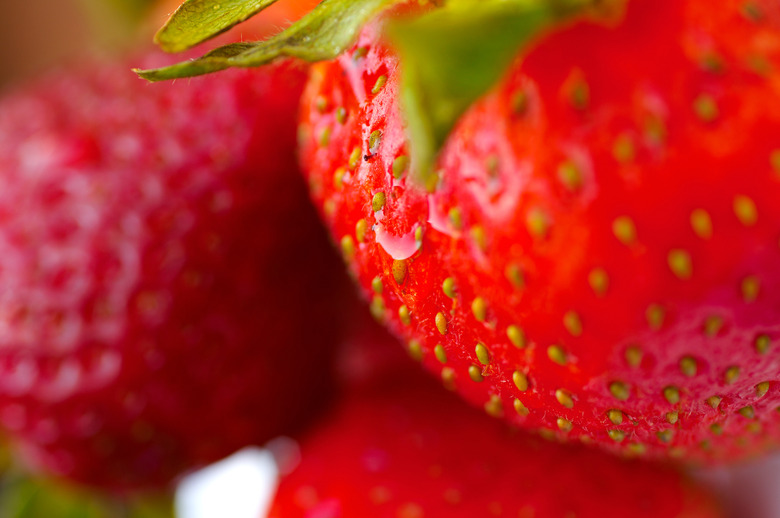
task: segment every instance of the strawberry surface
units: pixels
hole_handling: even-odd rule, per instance
[[[449,517],[582,518],[627,515],[646,518],[700,518],[722,516],[713,498],[672,468],[635,461],[617,459],[597,451],[566,445],[547,443],[481,414],[409,368],[373,381],[354,388],[322,425],[312,429],[301,445],[300,464],[281,481],[268,518],[356,518],[361,517],[392,518]]]
[[[0,197],[0,421],[32,464],[77,481],[119,490],[163,485],[187,469],[218,459],[245,445],[260,444],[280,433],[292,433],[328,394],[332,347],[338,336],[341,284],[339,263],[309,201],[295,161],[296,108],[305,77],[304,68],[285,64],[260,71],[236,71],[220,77],[151,86],[134,76],[124,64],[95,64],[45,79],[5,98],[0,106],[0,174],[4,188]]]
[[[625,453],[712,461],[747,457],[777,445],[780,434],[778,371],[780,364],[780,139],[780,5],[771,1],[726,1],[714,9],[709,2],[631,0],[623,19],[612,26],[583,21],[554,31],[522,54],[508,76],[462,118],[440,155],[437,174],[425,181],[410,159],[399,103],[398,60],[380,40],[381,25],[368,26],[354,47],[335,62],[315,65],[305,94],[302,118],[302,159],[314,197],[375,312],[445,384],[488,412],[548,436],[591,442]]]

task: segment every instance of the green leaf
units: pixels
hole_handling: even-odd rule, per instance
[[[318,6],[290,27],[276,35],[261,42],[239,43],[218,48],[197,59],[158,69],[148,70],[135,70],[141,77],[151,81],[159,81],[200,75],[218,71],[231,67],[257,67],[286,56],[299,58],[311,62],[333,59],[350,46],[363,26],[381,11],[404,0],[323,0]]]
[[[594,14],[598,16],[614,15],[619,1],[603,0],[451,0],[446,6],[416,18],[398,20],[388,25],[387,32],[401,59],[401,93],[408,134],[412,145],[412,159],[420,182],[426,186],[434,176],[432,169],[437,155],[458,119],[473,102],[489,90],[503,75],[516,57],[521,47],[570,18]]]
[[[181,52],[215,36],[246,20],[276,2],[278,0],[186,0],[174,13],[171,17],[155,36],[155,42],[164,50],[168,52]]]

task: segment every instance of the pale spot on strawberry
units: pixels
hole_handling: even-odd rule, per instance
[[[760,289],[760,280],[755,276],[750,276],[746,277],[741,283],[740,288],[743,300],[748,303],[755,302],[758,297]]]
[[[747,419],[754,419],[755,415],[754,407],[750,406],[741,407],[738,411],[739,414]]]
[[[475,353],[478,361],[483,365],[488,365],[490,362],[490,354],[487,348],[484,344],[480,343],[475,346]]]
[[[583,332],[583,328],[581,320],[579,314],[573,311],[569,311],[564,315],[563,322],[565,328],[571,335],[576,337],[581,336]]]
[[[732,366],[727,368],[724,374],[724,382],[727,384],[732,384],[739,378],[741,370],[738,366]]]
[[[609,285],[609,277],[606,271],[601,268],[595,268],[588,274],[588,282],[591,288],[597,296],[601,297],[605,295]]]
[[[471,309],[475,319],[480,322],[484,322],[486,318],[487,312],[487,304],[485,300],[480,297],[476,297],[472,302]]]
[[[521,416],[525,416],[529,415],[529,410],[525,406],[519,399],[515,398],[513,402],[513,405],[515,410],[517,414]]]
[[[456,388],[455,382],[456,374],[453,368],[448,367],[444,367],[441,372],[441,377],[444,387],[449,390],[454,391]]]
[[[373,487],[369,492],[369,498],[372,503],[376,505],[380,505],[388,502],[392,499],[392,495],[389,489],[385,487],[381,486]]]
[[[684,375],[688,377],[692,377],[696,376],[698,369],[697,361],[692,357],[688,356],[681,359],[679,364],[680,370]]]
[[[643,352],[639,346],[634,345],[627,348],[624,354],[625,361],[630,367],[635,368],[639,367],[642,361],[643,356]]]
[[[508,338],[513,345],[518,348],[525,348],[527,343],[525,334],[523,330],[519,326],[513,325],[508,325],[506,333]]]
[[[612,229],[615,236],[619,241],[625,245],[631,245],[635,243],[637,239],[637,232],[633,220],[626,216],[620,216],[613,221]]]
[[[456,296],[456,287],[454,278],[448,277],[443,281],[442,286],[442,290],[445,295],[449,298],[454,299]]]
[[[441,344],[437,344],[434,348],[434,354],[436,358],[439,362],[443,364],[447,363],[448,359],[444,348]]]
[[[468,369],[468,373],[471,380],[478,383],[482,382],[484,379],[481,368],[475,365],[471,365]]]
[[[571,409],[574,405],[574,401],[571,394],[567,391],[563,389],[559,389],[555,391],[555,395],[557,402],[566,408]]]
[[[679,403],[680,399],[680,391],[677,387],[671,386],[667,386],[669,387],[664,388],[662,392],[664,397],[668,403],[673,405]]]
[[[564,349],[559,345],[552,345],[547,348],[547,353],[550,360],[560,365],[566,365],[568,361],[568,355]]]
[[[543,239],[548,235],[551,224],[551,218],[542,208],[531,208],[526,215],[526,228],[531,236],[536,239]]]
[[[693,105],[694,113],[701,121],[709,123],[715,121],[719,116],[719,109],[715,99],[711,96],[706,94],[702,94],[695,99]]]
[[[559,417],[556,422],[557,425],[560,430],[564,432],[570,432],[573,427],[572,422],[564,418],[560,417]]]
[[[616,429],[608,430],[608,434],[610,438],[614,441],[619,443],[623,441],[624,440],[626,436],[625,432]]]
[[[524,392],[528,390],[529,386],[529,382],[526,374],[518,370],[514,371],[512,379],[514,384],[519,391]]]
[[[611,409],[607,411],[607,417],[613,424],[618,425],[622,424],[623,420],[623,412],[617,409]]]
[[[713,231],[713,227],[710,215],[706,210],[700,209],[696,209],[691,213],[690,220],[691,226],[695,234],[702,239],[707,239],[711,238]]]
[[[693,269],[691,256],[687,251],[680,249],[674,249],[669,252],[667,259],[668,265],[673,274],[678,278],[682,280],[687,280],[691,278],[693,273]]]
[[[503,417],[503,406],[501,400],[499,396],[494,394],[495,395],[491,395],[489,401],[485,403],[484,408],[486,413],[492,417],[498,418]]]
[[[621,381],[614,381],[609,384],[609,390],[612,396],[616,399],[620,401],[627,401],[630,395],[630,391],[628,385]]]
[[[401,323],[407,326],[411,324],[411,315],[407,305],[401,305],[398,310],[399,319]]]
[[[672,424],[676,424],[679,418],[679,416],[678,412],[670,412],[666,414],[667,423]]]
[[[760,354],[765,354],[768,350],[771,343],[770,337],[766,334],[762,334],[757,336],[754,342],[754,346],[756,351]]]
[[[391,267],[391,271],[394,279],[398,285],[403,284],[407,274],[407,263],[403,260],[394,260]]]
[[[447,329],[448,325],[447,320],[443,312],[438,312],[435,317],[435,324],[437,329],[439,333],[443,335],[447,333]]]
[[[758,217],[757,208],[754,201],[749,196],[740,195],[735,197],[733,204],[733,210],[735,215],[742,224],[746,226],[753,226],[757,223]]]

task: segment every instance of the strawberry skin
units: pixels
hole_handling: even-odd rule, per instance
[[[295,150],[296,109],[306,71],[288,65],[152,87],[130,73],[128,64],[97,65],[49,78],[5,98],[0,106],[0,173],[4,187],[0,201],[0,423],[13,435],[31,464],[83,483],[119,490],[163,485],[184,471],[219,458],[249,444],[259,444],[281,433],[293,433],[328,392],[332,348],[339,334],[340,263],[320,225],[297,170]]]
[[[424,188],[416,181],[398,105],[398,61],[379,41],[379,26],[367,28],[353,50],[334,63],[314,66],[304,99],[302,160],[315,198],[375,312],[445,384],[491,414],[551,436],[597,444],[624,453],[712,461],[747,457],[777,445],[780,434],[778,371],[780,364],[780,126],[780,7],[772,1],[725,1],[715,10],[703,0],[667,1],[631,0],[623,21],[609,27],[582,22],[549,35],[524,55],[505,80],[463,117],[440,156],[437,178]]]
[[[300,464],[281,481],[268,518],[448,517],[459,518],[490,516],[547,518],[620,516],[700,518],[722,516],[712,497],[672,468],[632,460],[618,459],[583,447],[548,443],[512,429],[472,409],[410,368],[352,391],[319,427],[315,427],[302,442]]]

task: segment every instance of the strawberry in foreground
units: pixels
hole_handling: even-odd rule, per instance
[[[127,72],[127,66],[98,64],[69,74],[56,75],[5,98],[0,105],[0,256],[0,424],[12,434],[29,463],[72,480],[116,490],[161,486],[188,469],[218,459],[247,444],[259,444],[281,433],[291,433],[315,411],[328,392],[332,347],[338,336],[341,284],[337,258],[311,207],[294,158],[296,108],[305,75],[302,67],[283,65],[260,71],[237,71],[217,78],[150,86]]]
[[[624,17],[614,25],[582,21],[552,33],[526,50],[506,78],[461,118],[438,158],[436,174],[427,174],[408,159],[420,142],[408,142],[400,109],[399,60],[380,40],[380,27],[371,25],[337,61],[315,65],[304,99],[302,159],[315,199],[374,310],[445,384],[490,413],[544,434],[597,443],[621,452],[704,460],[740,458],[776,446],[780,437],[780,395],[777,372],[780,359],[780,100],[780,8],[772,1],[727,1],[714,10],[709,2],[631,0]]]
[[[268,518],[362,518],[479,517],[486,516],[531,518],[600,517],[625,515],[647,518],[700,518],[721,516],[713,499],[672,468],[612,458],[600,452],[546,442],[511,429],[469,407],[416,372],[408,371],[370,383],[351,393],[318,429],[302,442],[300,464],[281,482]]]

